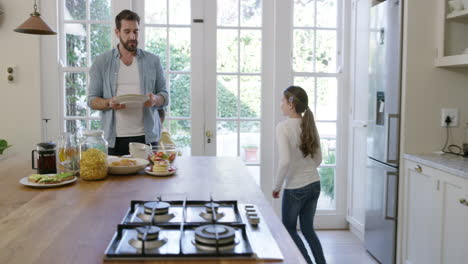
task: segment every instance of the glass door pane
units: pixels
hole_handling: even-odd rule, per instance
[[[239,156],[249,168],[250,172],[259,183],[260,149],[261,103],[261,95],[262,81],[261,77],[262,31],[262,0],[217,0],[216,51],[216,150],[216,156]]]
[[[166,117],[163,125],[163,129],[167,130],[176,144],[182,151],[183,155],[191,155],[191,146],[192,142],[191,129],[192,120],[191,107],[191,58],[192,54],[191,45],[191,0],[144,0],[144,21],[141,22],[144,29],[144,45],[145,49],[159,56],[166,76],[166,87],[170,95],[170,100],[169,105],[165,110]]]
[[[293,35],[292,44],[293,54],[292,65],[294,80],[294,85],[300,86],[306,90],[309,98],[309,106],[314,115],[320,135],[323,160],[319,169],[322,191],[318,203],[318,210],[337,211],[337,196],[336,189],[337,179],[336,172],[337,140],[341,140],[337,137],[338,109],[338,84],[340,74],[337,70],[338,48],[340,29],[338,25],[338,8],[339,0],[312,0],[310,1],[292,1],[293,9]]]
[[[60,18],[61,32],[59,36],[60,42],[60,52],[61,60],[64,64],[61,68],[61,86],[62,90],[61,109],[61,119],[65,121],[62,125],[64,132],[74,132],[87,129],[100,129],[99,111],[92,110],[88,107],[86,102],[88,78],[88,73],[89,69],[96,57],[111,49],[111,44],[113,24],[111,16],[112,0],[65,0],[60,2],[63,4],[61,11],[64,13]]]

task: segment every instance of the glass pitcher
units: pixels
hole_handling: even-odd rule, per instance
[[[70,172],[74,174],[72,175],[77,175],[79,172],[79,164],[80,158],[78,136],[74,133],[64,133],[60,135],[57,144],[57,172],[59,173]]]

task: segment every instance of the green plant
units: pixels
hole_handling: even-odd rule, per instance
[[[10,147],[12,146],[7,144],[9,143],[5,140],[4,139],[0,139],[0,155],[2,155],[5,150]]]
[[[326,168],[323,167],[319,169],[321,188],[321,189],[324,193],[332,199],[334,199],[334,185],[335,173],[335,169],[330,167]],[[324,164],[335,164],[335,152],[329,152],[328,155],[324,155]]]

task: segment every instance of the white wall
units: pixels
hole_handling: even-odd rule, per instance
[[[464,129],[464,123],[468,122],[468,69],[449,69],[437,68],[433,66],[433,61],[436,55],[437,31],[438,26],[436,4],[438,0],[405,0],[405,14],[402,89],[402,106],[401,153],[426,153],[441,150],[445,140],[446,130],[440,126],[441,108],[459,108],[460,127],[451,130],[454,139],[452,143],[460,145],[463,139]],[[403,220],[402,203],[405,198],[402,191],[404,187],[401,183],[399,189],[399,221]],[[401,244],[399,242],[397,252],[397,263],[404,263],[401,256]],[[401,241],[402,231],[399,227],[397,240]],[[404,182],[401,174],[400,183]]]
[[[39,43],[40,37],[36,35],[22,34],[12,31],[27,19],[33,10],[33,1],[29,0],[0,0],[0,7],[4,10],[4,14],[0,16],[0,101],[0,138],[6,139],[13,147],[5,152],[5,154],[20,153],[31,151],[40,140],[41,136],[40,121],[40,104]],[[14,83],[8,83],[7,78],[7,66],[15,66],[15,79]]]
[[[452,129],[455,144],[460,145],[463,139],[464,125],[468,120],[468,69],[449,69],[437,68],[433,66],[433,61],[436,55],[436,4],[436,0],[410,0],[405,3],[406,21],[404,31],[404,51],[405,55],[403,59],[403,97],[402,148],[403,153],[417,153],[430,152],[441,149],[445,140],[446,130],[440,126],[441,108],[459,108],[460,127]]]

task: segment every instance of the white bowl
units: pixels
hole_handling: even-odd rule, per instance
[[[129,142],[129,150],[130,154],[133,158],[148,159],[148,155],[152,154],[151,147],[151,146],[144,144],[135,142],[131,142],[130,144]]]
[[[133,166],[112,166],[110,165],[112,162],[119,161],[124,158],[115,157],[116,156],[112,156],[108,157],[108,173],[111,174],[135,174],[139,171],[145,168],[149,163],[150,162],[146,159],[132,158],[125,158],[126,159],[134,160],[138,163],[137,164]]]

